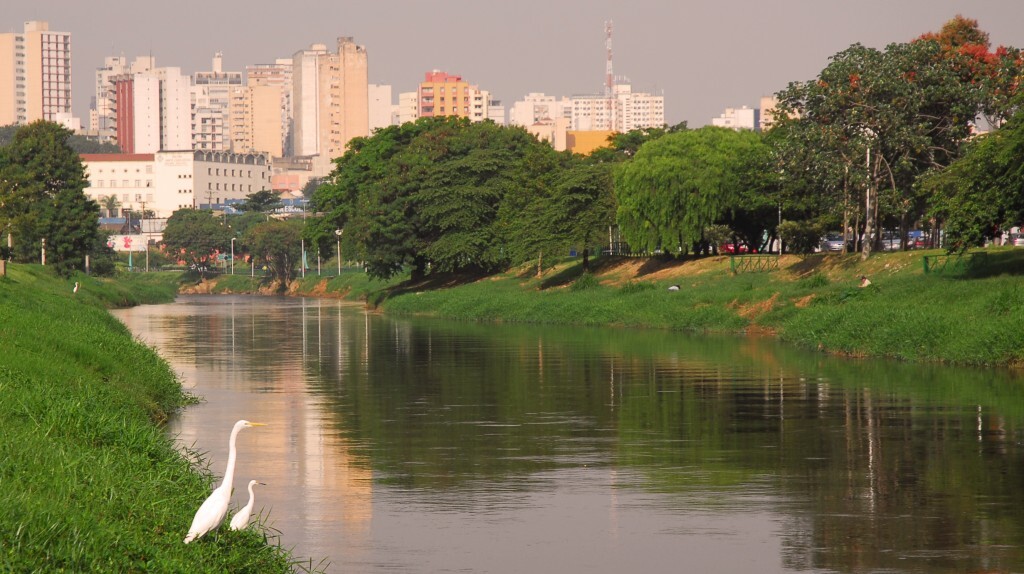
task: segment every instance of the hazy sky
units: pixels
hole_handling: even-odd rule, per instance
[[[634,90],[664,93],[667,123],[687,120],[692,128],[707,124],[727,107],[758,106],[759,98],[782,89],[791,81],[814,79],[834,54],[857,42],[879,48],[936,30],[958,13],[977,20],[995,44],[1024,47],[1024,0],[690,0],[522,0],[503,2],[484,0],[292,0],[284,2],[223,0],[99,0],[3,0],[0,31],[21,31],[24,20],[47,20],[51,29],[72,33],[73,112],[87,123],[89,102],[95,91],[94,72],[108,55],[154,55],[158,66],[178,66],[187,74],[210,69],[213,53],[223,52],[226,71],[243,71],[247,64],[268,63],[319,42],[335,48],[337,36],[351,36],[368,50],[370,83],[392,84],[395,93],[413,90],[427,70],[441,69],[487,89],[507,106],[532,91],[559,96],[602,91],[605,70],[604,21],[613,20],[614,74],[630,78]]]

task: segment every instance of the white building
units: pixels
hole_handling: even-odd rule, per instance
[[[399,94],[399,101],[395,121],[396,125],[400,125],[409,122],[415,122],[418,118],[418,92],[404,92]]]
[[[223,72],[223,53],[217,52],[212,60],[212,70],[194,73],[190,90],[192,143],[190,149],[213,151],[228,151],[231,147],[231,141],[229,113],[232,89],[243,86],[243,76],[241,72]]]
[[[54,121],[56,114],[71,114],[71,33],[51,31],[46,21],[29,21],[24,23],[23,32],[0,33],[0,125],[24,125],[40,119]]]
[[[240,154],[184,150],[139,154],[85,154],[81,156],[89,183],[85,191],[86,195],[102,204],[109,195],[118,198],[119,209],[153,212],[155,218],[166,218],[179,209],[223,204],[231,200],[244,200],[249,194],[270,188],[271,170],[267,156],[260,154]]]
[[[155,68],[153,58],[140,58],[123,74],[98,74],[97,78],[113,84],[114,96],[114,106],[108,113],[113,113],[116,142],[124,153],[152,153],[165,150],[187,150],[192,148],[190,79],[182,75],[180,69],[175,67]],[[97,93],[107,90],[97,85]]]
[[[523,99],[513,103],[509,116],[509,124],[518,126],[527,127],[537,124],[548,124],[560,118],[571,119],[572,115],[572,104],[568,97],[557,98],[540,93],[529,93]]]
[[[741,108],[726,108],[724,112],[717,118],[712,119],[712,126],[723,127],[738,130],[742,129],[757,130],[760,128],[759,117],[759,110],[750,108],[744,106]]]
[[[368,84],[368,102],[369,130],[371,134],[377,129],[386,127],[392,125],[398,108],[393,102],[392,97],[392,86],[388,85]]]
[[[630,84],[616,84],[611,95],[579,95],[571,97],[571,130],[576,131],[606,131],[625,132],[635,129],[661,127],[665,126],[664,109],[664,97],[642,92],[633,92]]]

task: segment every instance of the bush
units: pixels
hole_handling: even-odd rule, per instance
[[[784,244],[784,246],[789,252],[799,254],[806,254],[813,253],[818,246],[824,233],[821,225],[817,223],[798,221],[790,221],[786,220],[779,224],[778,229],[778,233]]]
[[[570,288],[573,291],[580,291],[594,289],[599,287],[599,281],[594,275],[588,272],[584,272],[575,282],[573,282]]]
[[[620,288],[619,293],[623,295],[627,295],[652,290],[657,287],[652,283],[648,282],[641,282],[629,281]]]

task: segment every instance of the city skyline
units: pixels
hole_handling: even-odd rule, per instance
[[[225,71],[244,71],[247,65],[271,63],[317,43],[333,44],[339,36],[350,36],[368,51],[369,83],[392,85],[394,94],[414,90],[425,72],[436,69],[462,76],[508,105],[534,91],[559,96],[602,92],[605,75],[605,21],[614,21],[614,75],[628,77],[635,89],[665,96],[666,123],[686,121],[693,127],[710,124],[726,107],[758,106],[759,98],[776,92],[791,82],[813,79],[834,54],[857,42],[877,49],[933,31],[958,14],[977,20],[994,45],[1024,46],[1024,5],[1016,0],[994,0],[982,4],[959,0],[869,0],[843,4],[808,0],[789,0],[783,7],[750,0],[738,0],[728,5],[703,1],[685,5],[667,0],[638,0],[628,3],[609,0],[547,2],[524,0],[514,5],[484,6],[459,0],[441,0],[430,3],[402,0],[387,5],[373,4],[343,5],[322,0],[297,0],[287,4],[211,3],[183,0],[173,12],[156,3],[113,0],[98,6],[66,0],[38,0],[6,8],[0,31],[20,31],[26,20],[48,20],[51,30],[71,33],[73,114],[87,124],[90,99],[95,92],[94,74],[106,56],[154,56],[159,66],[179,66],[185,75],[209,69],[215,53],[223,53]]]

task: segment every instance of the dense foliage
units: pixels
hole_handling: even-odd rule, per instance
[[[12,239],[9,257],[22,262],[41,261],[44,247],[47,265],[54,265],[59,274],[68,275],[74,270],[85,270],[87,255],[92,254],[94,258],[110,257],[110,252],[98,227],[99,206],[82,192],[88,184],[82,164],[77,154],[67,143],[71,132],[55,123],[39,121],[17,129],[10,144],[0,149],[0,232]]]

